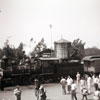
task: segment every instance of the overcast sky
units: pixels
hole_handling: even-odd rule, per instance
[[[45,39],[45,43],[46,43],[48,47],[51,47],[51,32],[52,34],[52,44],[53,46],[53,42],[58,40],[62,37],[61,36],[65,39],[72,42],[74,40],[78,38],[79,38],[84,42],[86,42],[85,48],[90,47],[96,46],[100,48],[100,0],[0,0],[0,47],[3,47],[6,40],[9,39],[10,42],[8,42],[16,47],[18,46],[20,42],[22,42],[27,45],[26,46],[25,48],[28,50],[30,45],[31,45],[31,48],[39,41],[43,38]],[[33,38],[33,42],[30,43],[30,39]],[[50,24],[52,25],[52,29],[50,29]]]

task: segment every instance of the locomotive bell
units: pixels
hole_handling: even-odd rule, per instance
[[[8,59],[6,55],[5,55],[1,58],[4,60]]]

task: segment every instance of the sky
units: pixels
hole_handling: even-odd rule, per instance
[[[27,53],[31,51],[36,44],[43,38],[44,38],[45,42],[46,43],[48,48],[51,48],[49,47],[54,46],[54,41],[61,39],[61,37],[67,40],[72,42],[74,40],[78,38],[84,42],[86,43],[85,46],[85,48],[89,47],[93,47],[95,46],[99,48],[100,48],[100,4],[100,0],[0,0],[0,47],[1,49],[4,45],[4,43],[7,39],[9,40],[9,44],[13,45],[17,48],[21,41],[22,42],[25,44],[24,49],[25,49]],[[30,42],[30,40],[32,37],[34,41]],[[52,28],[50,28],[50,25],[52,25]]]

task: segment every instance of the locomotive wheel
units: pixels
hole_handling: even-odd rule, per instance
[[[30,76],[29,82],[32,86],[34,84],[34,80],[37,78],[33,76],[31,78]]]
[[[28,85],[29,83],[29,77],[24,77],[23,79],[23,83],[24,85]]]
[[[16,77],[18,78],[13,78],[12,83],[12,85],[21,85],[22,83],[22,77]]]
[[[12,83],[12,85],[18,85],[18,79],[17,78],[13,78]]]

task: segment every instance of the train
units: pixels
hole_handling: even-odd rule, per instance
[[[3,82],[4,86],[13,85],[23,85],[34,84],[34,80],[37,79],[41,81],[42,82],[50,82],[59,80],[61,77],[62,76],[67,77],[69,75],[74,78],[75,78],[77,72],[79,72],[82,76],[85,73],[94,73],[99,74],[100,72],[100,56],[98,55],[99,56],[95,55],[97,56],[87,56],[83,58],[83,64],[81,61],[77,60],[62,60],[61,62],[61,59],[52,57],[49,58],[43,57],[36,58],[26,59],[24,63],[22,64],[17,64],[13,59],[10,65],[8,64],[9,60],[7,59],[1,59],[0,62],[0,69],[2,69],[3,73]]]
[[[61,59],[57,58],[48,58],[38,57],[40,58],[35,58],[27,59],[25,63],[24,61],[24,64],[21,64],[17,65],[15,61],[11,61],[13,62],[9,65],[7,64],[8,60],[7,59],[5,60],[2,59],[0,62],[0,65],[3,70],[3,84],[4,82],[5,86],[12,85],[23,85],[34,84],[34,80],[37,79],[42,82],[51,82],[59,80],[61,76],[67,77],[69,74],[71,77],[75,77],[77,72],[80,72],[78,73],[83,74],[84,72],[83,65],[80,61],[76,60],[63,61],[62,63]]]

